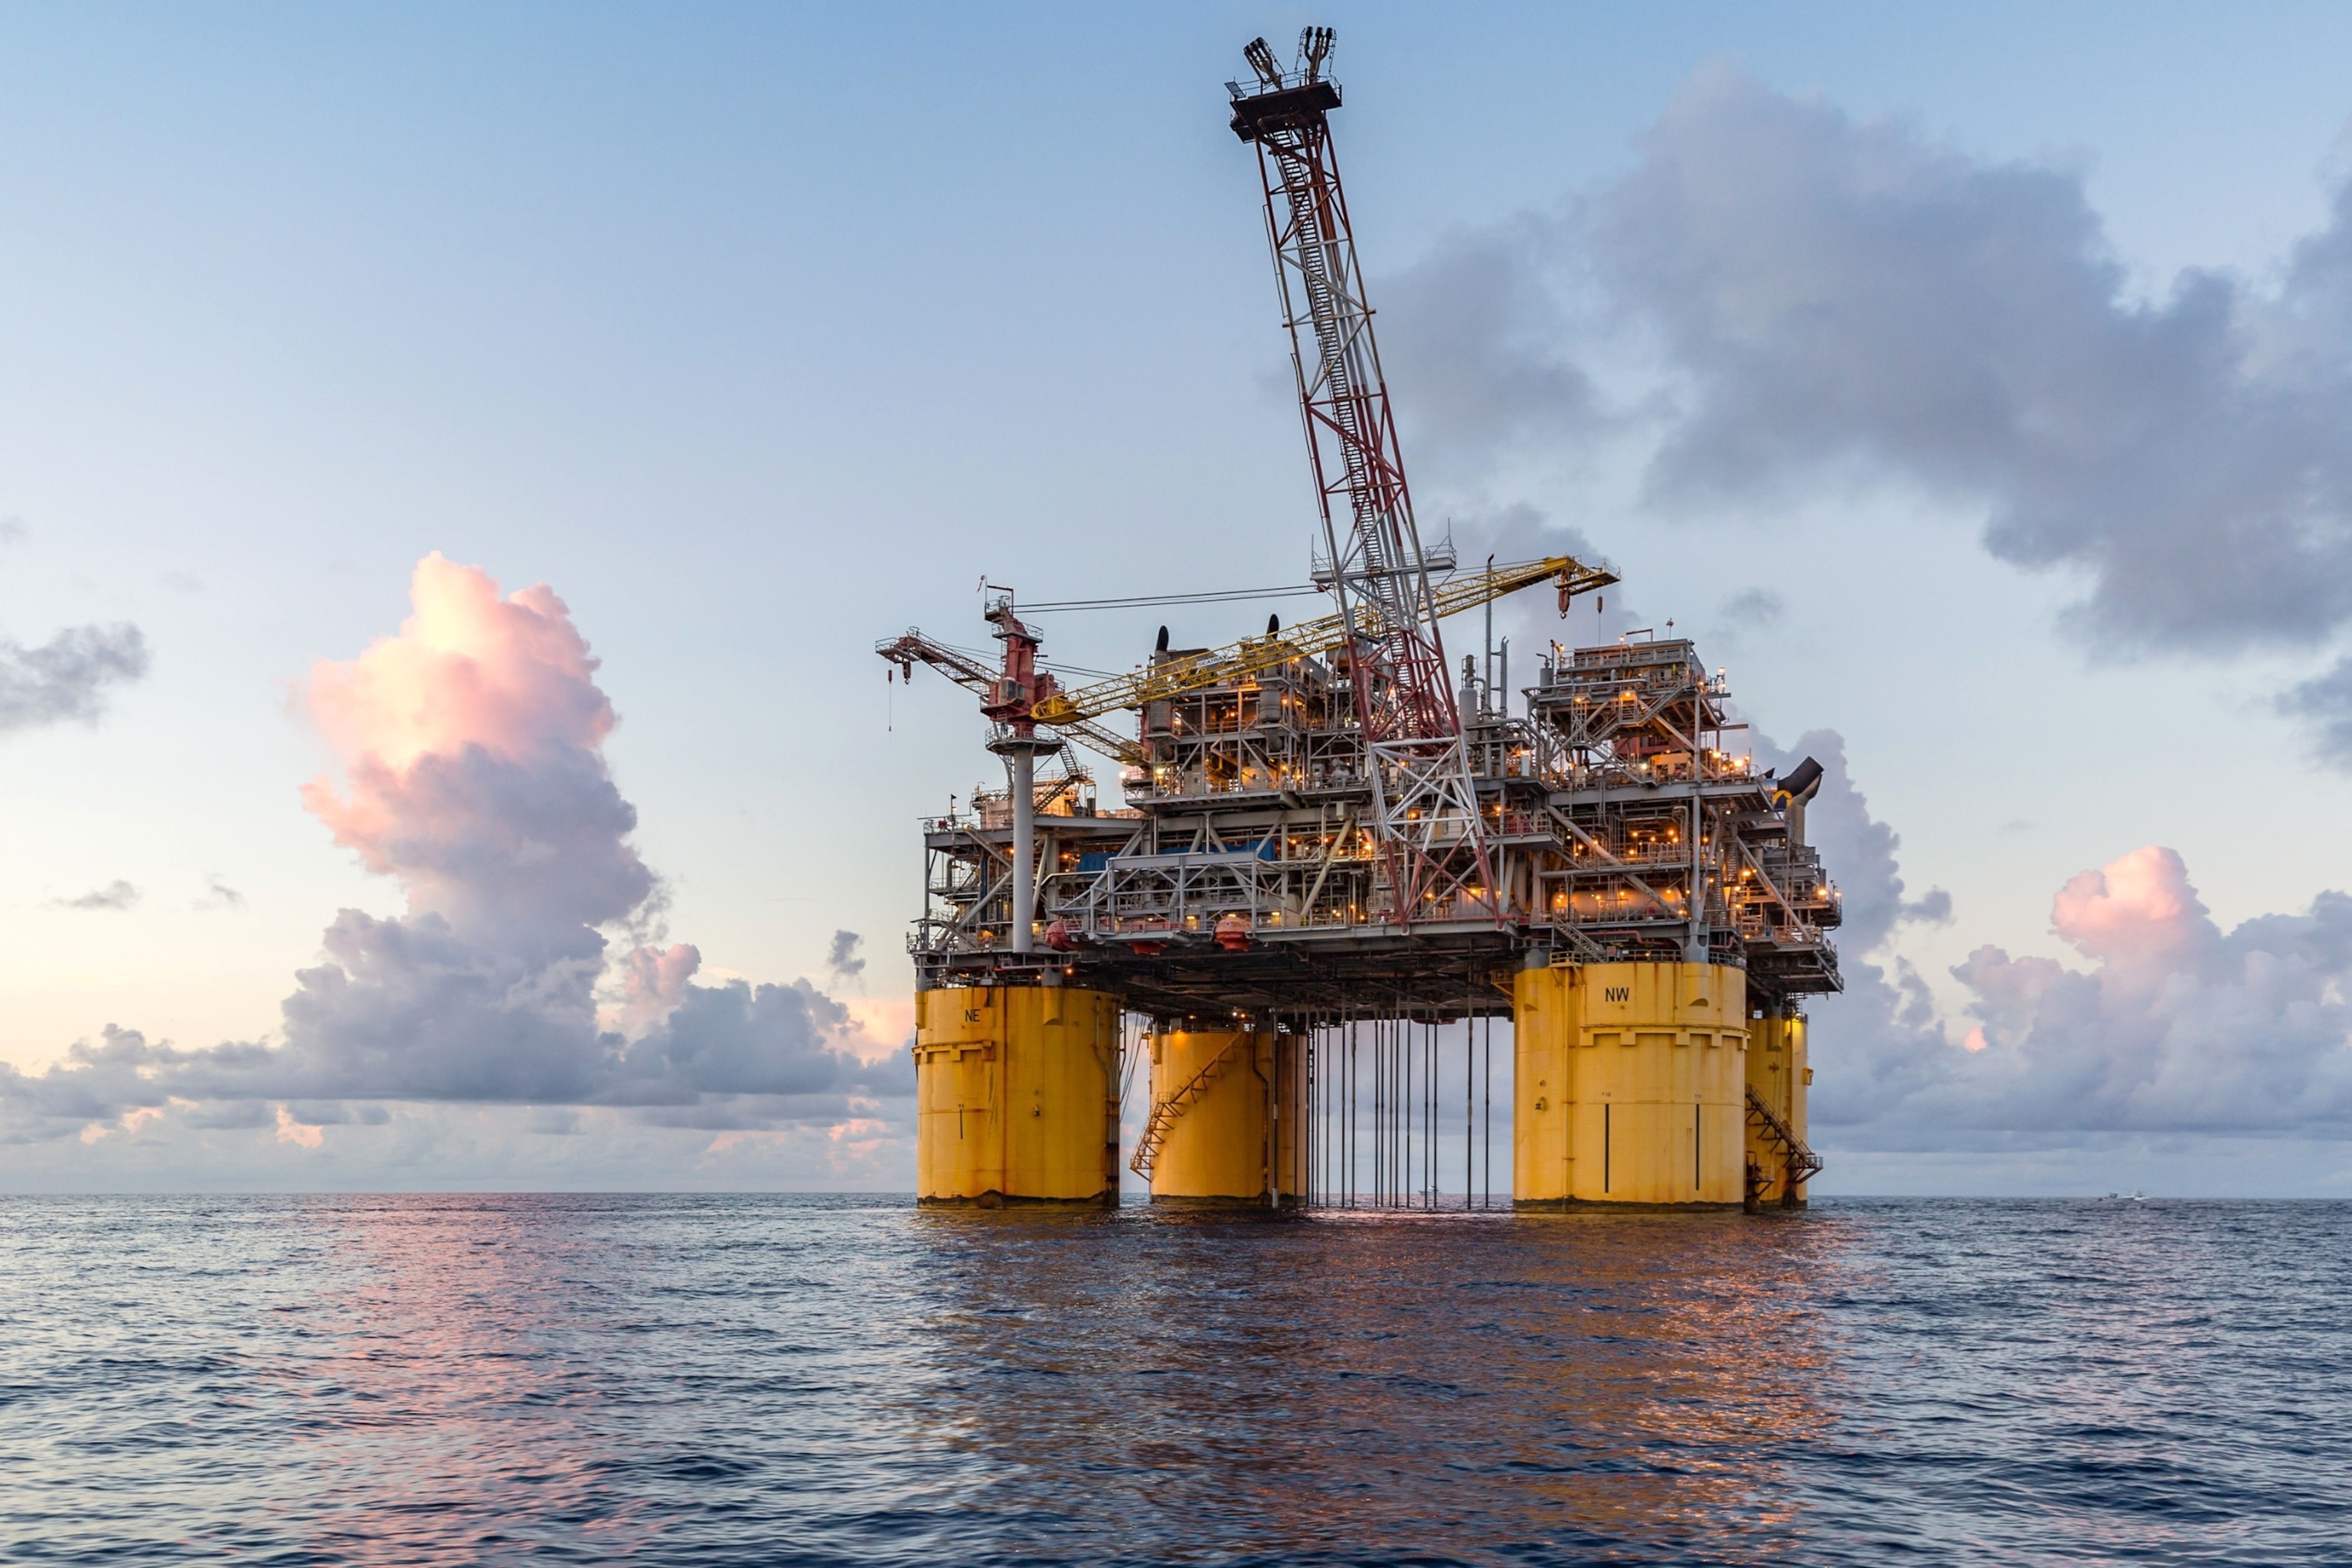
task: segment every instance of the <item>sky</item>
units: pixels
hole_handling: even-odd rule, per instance
[[[1822,1192],[2352,1194],[2352,225],[2337,201],[2352,163],[2351,16],[2328,6],[2074,5],[887,7],[0,7],[0,1187],[41,1188],[551,1186],[906,1187],[915,819],[991,776],[976,711],[941,680],[887,685],[872,643],[909,626],[977,644],[982,576],[1041,599],[1298,582],[1315,531],[1250,160],[1221,108],[1247,39],[1337,26],[1340,152],[1423,526],[1469,555],[1569,548],[1605,556],[1625,584],[1564,627],[1529,595],[1500,616],[1519,649],[1674,619],[1728,676],[1760,755],[1835,763],[1814,824],[1847,896],[1847,994],[1815,1008]],[[1134,663],[1160,617],[1050,618],[1048,654],[1101,669]],[[1202,607],[1177,632],[1202,644],[1250,630],[1250,606]]]

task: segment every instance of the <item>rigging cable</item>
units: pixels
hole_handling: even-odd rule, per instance
[[[1217,590],[1164,595],[1131,595],[1102,598],[1022,603],[1017,607],[1021,614],[1073,612],[1176,605],[1233,603],[1322,595],[1327,591],[1312,584],[1289,584],[1265,588]]]

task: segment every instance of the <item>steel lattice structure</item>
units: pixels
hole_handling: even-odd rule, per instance
[[[1256,148],[1328,552],[1319,572],[1338,613],[1212,647],[1157,647],[1135,670],[1065,690],[1040,660],[1040,635],[1003,595],[987,602],[1002,665],[911,631],[875,646],[902,673],[926,663],[981,697],[1011,784],[925,823],[925,905],[909,942],[922,990],[1050,983],[1101,991],[1160,1022],[1251,1018],[1306,1030],[1332,1018],[1509,1016],[1513,974],[1530,963],[1685,963],[1741,968],[1758,1016],[1793,1016],[1803,995],[1837,990],[1837,893],[1803,831],[1803,805],[1822,771],[1810,763],[1786,781],[1751,768],[1720,671],[1711,676],[1689,640],[1634,632],[1599,647],[1548,645],[1528,685],[1511,681],[1507,643],[1447,679],[1438,622],[1542,583],[1555,587],[1559,607],[1617,581],[1606,565],[1558,556],[1450,574],[1419,542],[1325,121],[1339,91],[1320,71],[1328,35],[1310,30],[1300,70],[1280,73],[1261,42],[1250,49],[1258,86],[1228,85],[1234,128]],[[1029,765],[1067,739],[1118,763],[1115,793],[1065,760],[1055,778]]]
[[[1401,926],[1474,910],[1499,920],[1501,912],[1440,634],[1436,605],[1420,539],[1328,121],[1341,95],[1321,71],[1331,43],[1330,28],[1307,29],[1298,69],[1284,73],[1261,38],[1244,52],[1259,80],[1255,91],[1232,83],[1234,132],[1257,149],[1267,226],[1324,533],[1326,574],[1349,634],[1346,660],[1373,793],[1371,826],[1391,892],[1387,905]]]
[[[1041,636],[1001,587],[985,601],[998,662],[910,631],[875,646],[902,676],[925,663],[979,697],[1009,782],[924,821],[923,909],[908,943],[919,984],[917,1058],[926,1202],[1097,1201],[1116,1194],[1121,1070],[1149,1045],[1150,1102],[1131,1162],[1161,1197],[1436,1206],[1441,1100],[1459,1083],[1465,1207],[1493,1192],[1493,1020],[1513,1025],[1514,1200],[1796,1205],[1820,1161],[1804,1143],[1805,997],[1838,990],[1839,894],[1805,832],[1805,807],[1829,775],[1810,758],[1783,776],[1753,767],[1722,670],[1711,674],[1689,639],[1634,630],[1592,647],[1548,642],[1515,684],[1508,637],[1448,671],[1441,621],[1549,580],[1560,608],[1616,581],[1606,565],[1560,556],[1457,572],[1450,542],[1422,544],[1328,123],[1341,96],[1326,73],[1331,31],[1310,27],[1288,72],[1259,38],[1245,50],[1255,81],[1227,84],[1233,131],[1254,149],[1321,525],[1315,576],[1335,613],[1212,647],[1172,647],[1169,626],[1134,669],[1066,689],[1043,659]],[[1239,592],[1054,602],[1032,609],[1107,608],[1247,597]],[[1115,762],[1116,787],[1098,790],[1066,740]],[[1439,1078],[1440,1035],[1459,1028],[1461,1076]],[[1473,1091],[1482,1054],[1488,1088],[1481,1131]]]

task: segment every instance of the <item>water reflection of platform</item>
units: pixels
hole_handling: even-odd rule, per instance
[[[1538,1553],[1646,1543],[1689,1550],[1708,1561],[1760,1560],[1799,1535],[1782,1466],[1792,1447],[1821,1434],[1828,1359],[1806,1282],[1833,1264],[1834,1233],[1818,1226],[1744,1224],[1738,1216],[1326,1215],[1313,1218],[1134,1211],[1088,1216],[923,1215],[934,1268],[955,1284],[919,1344],[938,1382],[908,1416],[926,1446],[943,1443],[990,1466],[1000,1478],[973,1498],[1000,1544],[1033,1525],[1039,1551],[1064,1552],[1098,1530],[1150,1557],[1341,1560],[1478,1560],[1513,1545]]]

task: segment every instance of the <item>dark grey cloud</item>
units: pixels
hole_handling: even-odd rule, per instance
[[[826,963],[828,973],[840,981],[853,980],[862,975],[867,961],[857,952],[863,942],[863,937],[857,932],[843,930],[835,931],[830,944]]]
[[[845,1007],[804,980],[788,985],[732,981],[719,986],[690,985],[665,1027],[628,1048],[613,1085],[602,1098],[608,1103],[688,1103],[709,1097],[754,1096],[778,1098],[873,1092],[912,1093],[911,1058],[901,1075],[897,1058],[871,1069],[831,1043],[852,1026]]]
[[[1912,910],[1939,894],[1911,901],[1899,865],[1900,837],[1890,825],[1875,817],[1851,772],[1842,734],[1827,729],[1805,732],[1785,750],[1759,731],[1752,734],[1755,763],[1785,773],[1809,755],[1823,765],[1823,779],[1806,813],[1807,833],[1839,890],[1843,922],[1836,934],[1844,992],[1813,1000],[1811,1047],[1819,1071],[1811,1114],[1817,1123],[1848,1126],[1872,1122],[1898,1111],[1912,1096],[1940,1079],[1942,1062],[1950,1052],[1938,1027],[1934,1000],[1923,977],[1887,946]]]
[[[125,911],[135,906],[142,897],[141,890],[128,881],[117,879],[105,886],[73,898],[52,900],[55,907],[83,910]]]
[[[852,1029],[845,1009],[809,984],[689,985],[665,1026],[635,1041],[595,1027],[593,1002],[522,963],[498,964],[465,944],[434,916],[402,923],[344,911],[328,938],[332,963],[301,973],[303,988],[286,1003],[286,1044],[236,1043],[187,1050],[115,1026],[69,1048],[64,1061],[38,1075],[0,1066],[0,1105],[12,1140],[54,1138],[177,1100],[189,1125],[230,1129],[274,1125],[276,1102],[305,1127],[383,1122],[381,1100],[528,1105],[550,1113],[541,1131],[577,1131],[577,1121],[554,1114],[570,1106],[633,1108],[655,1124],[728,1129],[833,1123],[856,1113],[856,1103],[912,1096],[912,1062],[901,1053],[867,1064],[839,1043]]]
[[[2340,768],[2352,769],[2352,657],[2339,660],[2326,672],[2292,687],[2277,700],[2280,710],[2288,716],[2314,721],[2313,747],[2323,759]]]
[[[0,732],[68,721],[93,722],[101,715],[110,689],[142,679],[149,670],[150,656],[144,636],[135,625],[121,624],[110,626],[91,626],[60,631],[46,644],[34,647],[0,638]]]
[[[249,1131],[273,1127],[276,1123],[276,1112],[268,1103],[248,1100],[227,1100],[215,1103],[200,1103],[184,1112],[182,1118],[189,1127],[200,1130],[230,1131]]]
[[[2185,272],[2159,301],[2137,301],[2075,174],[2045,167],[1983,163],[1928,142],[1906,125],[1856,120],[1716,68],[1694,81],[1644,141],[1636,171],[1591,205],[1584,228],[1605,288],[1657,334],[1692,388],[1652,474],[1662,493],[1735,500],[1853,460],[1990,507],[1987,542],[1997,555],[2027,566],[2077,565],[2093,574],[2085,626],[2139,644],[2227,647],[2320,637],[2352,614],[2352,277],[2344,198],[2329,228],[2301,246],[2275,299],[2219,272]]]
[[[1936,888],[1918,900],[1906,903],[1903,907],[1903,919],[1944,926],[1952,923],[1954,918],[1952,899],[1948,891]]]
[[[1591,383],[1588,368],[1637,341],[1657,356],[1664,374],[1612,400],[1658,437],[1648,490],[1659,505],[1753,506],[1839,476],[1883,475],[1985,510],[1987,548],[2021,567],[2078,569],[2089,582],[2076,627],[2117,651],[2314,644],[2352,621],[2352,185],[2337,194],[2328,225],[2293,249],[2273,289],[2219,271],[2186,270],[2151,300],[2138,297],[2075,173],[2031,163],[1987,162],[1935,143],[1913,128],[1771,91],[1727,67],[1701,70],[1640,142],[1635,167],[1620,181],[1554,216],[1450,238],[1386,291],[1407,343],[1444,328],[1461,338],[1405,409],[1433,444],[1493,448],[1545,429],[1569,452],[1601,426],[1562,389]],[[1433,300],[1451,279],[1476,283],[1478,297],[1442,311]],[[1546,300],[1576,299],[1575,322]]]
[[[1482,231],[1457,231],[1443,238],[1415,267],[1384,279],[1378,292],[1383,353],[1419,434],[1429,437],[1438,457],[1533,441],[1557,441],[1564,433],[1601,427],[1597,394],[1590,376],[1559,352],[1570,325],[1546,279],[1558,253],[1552,224],[1524,217]]]
[[[350,1097],[522,1102],[574,1101],[591,1097],[604,1081],[614,1047],[597,1029],[594,988],[604,965],[605,942],[593,931],[580,925],[561,940],[541,930],[514,943],[485,940],[434,912],[386,920],[348,910],[340,912],[323,937],[325,963],[297,973],[298,989],[281,1004],[285,1044],[259,1058],[229,1060],[210,1079],[198,1073],[195,1087],[206,1093],[321,1099]]]
[[[341,843],[360,850],[370,869],[398,878],[409,890],[413,908],[440,916],[467,938],[527,951],[541,945],[556,953],[575,947],[580,928],[624,923],[656,892],[656,879],[627,838],[636,826],[636,811],[621,796],[598,751],[551,740],[509,756],[470,743],[450,753],[426,753],[397,772],[371,760],[353,767],[356,804],[325,808]]]
[[[1779,594],[1764,588],[1750,588],[1727,598],[1717,608],[1717,618],[1727,626],[1740,630],[1764,630],[1778,625],[1785,616],[1785,603]]]
[[[852,1026],[846,1009],[804,980],[787,985],[734,981],[719,986],[690,986],[665,1028],[629,1049],[607,1102],[646,1106],[646,1119],[658,1125],[717,1131],[836,1124],[857,1114],[857,1104],[911,1098],[915,1089],[911,1057],[900,1051],[870,1064],[832,1044]]]

